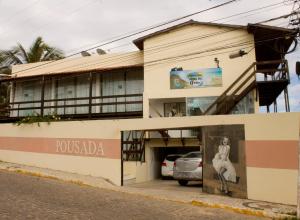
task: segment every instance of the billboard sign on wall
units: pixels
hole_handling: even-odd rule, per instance
[[[181,89],[196,88],[211,87],[218,86],[222,86],[222,69],[220,68],[206,68],[195,70],[183,70],[180,68],[175,68],[170,71],[170,88],[173,89]]]

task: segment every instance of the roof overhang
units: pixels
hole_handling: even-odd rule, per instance
[[[249,33],[253,34],[255,46],[256,61],[279,60],[283,58],[288,52],[297,34],[298,30],[278,27],[259,24],[249,24],[247,29]],[[270,68],[274,68],[274,63],[273,66],[269,66]]]
[[[6,80],[26,78],[30,78],[42,76],[48,76],[48,77],[60,75],[80,74],[94,72],[105,72],[113,70],[122,69],[130,69],[138,67],[143,67],[143,53],[139,51],[123,53],[114,54],[96,55],[86,57],[78,57],[70,59],[65,59],[54,61],[41,62],[25,64],[17,65],[12,66],[12,71],[11,78]]]
[[[134,40],[133,43],[141,50],[145,49],[144,48],[144,41],[150,38],[157,36],[161,34],[167,33],[176,29],[189,25],[203,25],[221,27],[235,29],[245,29],[246,31],[247,27],[246,26],[238,25],[224,24],[208,22],[202,22],[191,20],[184,22],[167,28],[163,29],[147,35]]]

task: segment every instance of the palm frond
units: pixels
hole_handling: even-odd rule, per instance
[[[28,55],[26,51],[23,46],[19,43],[17,45],[18,50],[18,54],[23,58],[26,63],[29,63],[29,60]]]
[[[64,53],[59,49],[48,45],[43,41],[42,37],[37,37],[31,46],[28,51],[19,43],[14,47],[10,50],[0,50],[0,67],[3,66],[8,66],[16,64],[29,63],[31,63],[43,61],[56,60],[64,58]]]
[[[37,37],[37,38],[32,45],[29,50],[27,54],[28,54],[28,59],[29,63],[40,62],[43,55],[44,51],[45,47],[44,49],[43,41],[41,37]]]
[[[51,46],[46,45],[45,52],[42,59],[40,60],[42,61],[57,60],[61,59],[65,57],[63,52],[59,49],[54,47],[49,47]]]
[[[18,56],[18,50],[13,49],[11,50],[2,50],[0,51],[1,63],[2,66],[6,66],[10,65],[19,64],[23,63],[21,59]]]

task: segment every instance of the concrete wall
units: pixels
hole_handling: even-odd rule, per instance
[[[36,124],[18,126],[10,124],[0,124],[0,160],[42,167],[103,177],[111,180],[116,184],[120,184],[121,171],[120,150],[120,131],[131,130],[190,127],[213,125],[245,124],[245,133],[247,185],[248,198],[250,199],[291,204],[296,204],[297,198],[298,158],[299,128],[299,113],[280,113],[278,114],[264,114],[213,116],[203,116],[168,118],[136,119],[79,121],[67,122],[53,122],[49,125],[42,123],[40,128]],[[146,152],[146,162],[132,169],[138,182],[145,181],[152,178],[150,162],[151,153],[147,147]]]
[[[120,186],[121,176],[120,143],[120,133],[115,126],[109,126],[109,121],[101,121],[99,125],[96,121],[82,122],[53,122],[49,125],[43,122],[39,128],[38,124],[17,126],[12,124],[0,124],[0,160],[17,163],[46,168],[102,177],[107,179]],[[110,129],[103,129],[106,125]]]
[[[296,205],[297,201],[298,156],[299,130],[299,113],[282,113],[280,114],[268,114],[236,116],[216,116],[176,118],[152,119],[147,120],[148,129],[167,127],[173,128],[174,127],[218,125],[245,124],[246,167],[247,181],[247,191],[249,199],[266,201]],[[155,165],[155,161],[150,147],[146,147],[146,166],[139,180],[149,181],[155,179],[152,170]]]
[[[247,51],[254,47],[254,42],[253,35],[242,29],[233,30],[228,28],[203,25],[189,25],[155,36],[144,41],[144,96],[145,99],[163,98],[192,97],[219,96],[224,90],[230,86],[233,81],[241,75],[243,71],[255,61],[255,50],[251,50],[251,52],[245,56],[234,59],[229,59],[229,54],[243,49]],[[203,68],[213,68],[217,66],[214,60],[215,57],[219,59],[223,73],[222,77],[223,85],[220,87],[214,87],[183,89],[170,89],[170,70],[175,67],[181,67],[185,70],[193,70]],[[144,106],[145,118],[149,115],[147,102]],[[237,45],[242,42],[248,42],[246,46]],[[230,46],[229,45],[233,47],[221,49],[218,48]],[[171,57],[177,57],[172,59],[167,59]],[[210,52],[206,52],[214,49],[217,49]]]

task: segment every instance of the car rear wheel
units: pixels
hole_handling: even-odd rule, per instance
[[[188,181],[186,180],[178,180],[178,183],[182,186],[186,186],[188,183]]]

